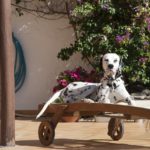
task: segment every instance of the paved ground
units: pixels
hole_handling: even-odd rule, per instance
[[[0,147],[0,150],[44,150],[42,149],[49,150],[103,150],[111,150],[109,149],[116,150],[150,150],[150,130],[149,132],[145,131],[143,123],[125,122],[125,132],[123,138],[119,141],[112,141],[112,140],[107,134],[107,122],[99,122],[101,123],[93,122],[88,122],[66,123],[59,123],[56,129],[56,134],[54,142],[51,146],[47,147],[42,146],[38,138],[38,126],[41,123],[33,120],[16,120],[16,146],[14,147],[7,147],[9,148]],[[136,101],[137,105],[140,106],[150,108],[150,101]]]
[[[45,149],[45,150],[49,149],[54,150],[107,150],[111,149],[118,150],[149,150],[150,148],[150,132],[145,132],[144,127],[139,123],[129,122],[125,123],[125,130],[124,137],[119,141],[112,141],[110,137],[107,134],[107,123],[86,122],[70,123],[59,123],[56,130],[56,134],[54,143],[50,146],[49,147],[45,147],[41,145],[37,134],[39,123],[34,121],[28,120],[16,120],[16,145],[15,147],[3,148],[1,146],[0,150],[41,150]]]

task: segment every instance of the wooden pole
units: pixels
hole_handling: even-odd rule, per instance
[[[12,43],[12,39],[11,20],[11,0],[0,0],[0,58],[1,78],[1,95],[0,99],[1,103],[1,141],[0,145],[7,146],[14,146],[15,144],[15,101],[14,82],[14,71]]]

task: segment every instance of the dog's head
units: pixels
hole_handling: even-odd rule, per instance
[[[104,75],[107,76],[114,78],[115,78],[117,73],[121,71],[121,60],[119,56],[120,55],[118,55],[115,53],[109,53],[105,54],[102,58],[102,66],[104,71]]]

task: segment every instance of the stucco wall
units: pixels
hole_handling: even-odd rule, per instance
[[[60,16],[52,16],[53,20],[44,20],[27,13],[20,17],[17,15],[13,14],[12,21],[13,31],[20,42],[23,48],[27,67],[27,75],[23,86],[16,94],[16,109],[37,109],[38,104],[46,101],[52,94],[52,89],[56,83],[56,77],[59,73],[61,71],[80,65],[84,66],[83,62],[81,60],[79,55],[73,56],[70,61],[64,62],[57,59],[57,54],[60,50],[60,49],[64,47],[69,46],[70,43],[74,41],[74,36],[73,31],[66,16],[59,19],[53,19]],[[88,66],[84,67],[88,68]]]

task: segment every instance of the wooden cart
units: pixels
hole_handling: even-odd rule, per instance
[[[121,139],[124,133],[124,126],[123,119],[129,119],[127,120],[138,119],[150,119],[150,109],[143,108],[124,105],[113,104],[109,104],[89,103],[74,103],[72,104],[52,104],[48,107],[43,116],[41,119],[42,120],[38,131],[40,142],[45,146],[52,144],[55,136],[55,129],[58,123],[64,115],[65,116],[72,116],[76,114],[80,114],[80,117],[85,116],[97,115],[101,115],[105,117],[109,117],[111,118],[108,124],[108,134],[113,140],[117,140]],[[39,111],[42,109],[43,105],[39,105]]]

